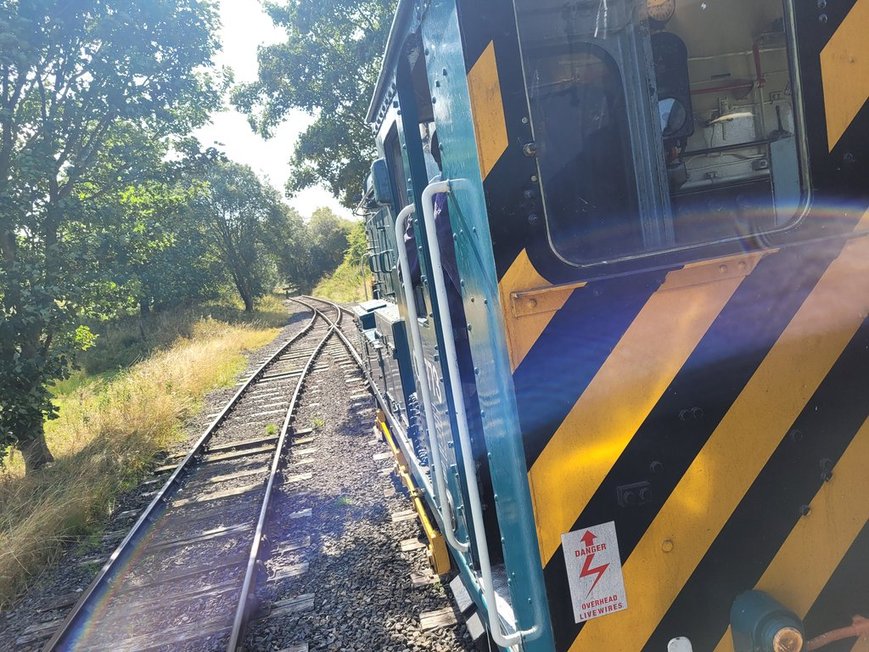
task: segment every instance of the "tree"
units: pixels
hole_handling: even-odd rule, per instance
[[[234,93],[233,102],[248,114],[253,128],[266,137],[296,108],[317,115],[316,121],[300,136],[291,160],[292,172],[287,188],[291,193],[324,181],[348,208],[356,204],[375,151],[366,119],[367,108],[375,85],[395,5],[395,0],[285,0],[265,4],[274,23],[286,31],[286,42],[259,49],[259,81],[239,87]]]
[[[309,279],[312,260],[307,226],[297,210],[283,204],[281,217],[268,223],[264,231],[264,244],[272,259],[280,280],[285,286],[303,292],[309,292],[312,286]]]
[[[67,374],[76,348],[87,344],[91,337],[77,322],[93,305],[92,286],[78,282],[87,265],[72,244],[82,228],[88,228],[85,206],[96,197],[132,183],[141,173],[142,143],[164,143],[204,122],[219,98],[205,72],[216,49],[216,14],[212,0],[164,0],[155,3],[136,0],[77,0],[70,2],[0,0],[0,397],[0,460],[8,445],[20,447],[29,473],[52,460],[44,439],[43,420],[56,415],[47,385]]]
[[[274,281],[273,268],[266,249],[268,225],[283,222],[285,215],[278,193],[260,181],[249,167],[231,163],[217,163],[208,176],[208,187],[199,202],[201,218],[207,227],[213,242],[219,251],[247,312],[253,312],[254,301],[268,291],[270,281]]]
[[[324,276],[334,271],[341,263],[349,244],[349,238],[352,227],[352,223],[339,217],[328,208],[323,207],[315,210],[307,226],[309,235],[309,244],[311,260],[307,272],[307,278],[311,288]]]

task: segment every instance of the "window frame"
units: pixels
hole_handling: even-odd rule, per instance
[[[785,47],[792,98],[794,137],[799,175],[800,197],[792,217],[780,226],[749,233],[680,244],[658,248],[649,248],[645,243],[639,251],[627,252],[605,259],[571,260],[560,253],[557,244],[553,241],[545,183],[538,160],[536,164],[536,181],[540,188],[542,209],[548,249],[557,260],[572,268],[580,270],[633,263],[640,261],[668,257],[686,261],[701,260],[712,255],[721,255],[722,250],[746,249],[738,245],[751,242],[750,249],[762,249],[777,246],[771,239],[798,228],[810,210],[814,199],[805,108],[802,68],[799,51],[794,0],[777,0],[781,5]],[[522,74],[522,86],[534,141],[538,136],[533,117],[535,112],[529,87],[526,52],[529,44],[523,40],[520,5],[523,0],[512,0]],[[624,83],[626,71],[618,60],[614,62]],[[668,199],[666,208],[671,226],[674,215]],[[636,221],[642,222],[642,215],[636,214]],[[661,160],[658,164],[666,170],[666,164]],[[774,178],[770,178],[770,186],[772,191]],[[625,95],[633,91],[626,87]],[[636,21],[648,21],[648,17]]]

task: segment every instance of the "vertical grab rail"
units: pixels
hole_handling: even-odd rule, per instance
[[[463,467],[467,481],[466,488],[471,509],[472,521],[478,540],[477,548],[480,567],[480,582],[487,608],[489,630],[495,643],[501,647],[508,648],[520,642],[523,637],[533,637],[539,633],[541,627],[536,623],[529,629],[506,634],[502,631],[499,611],[495,595],[487,538],[485,530],[475,464],[472,455],[472,448],[453,332],[453,326],[450,313],[435,222],[433,200],[435,194],[452,192],[451,182],[447,180],[430,183],[423,192],[421,199],[428,251],[433,272],[433,283],[437,297],[438,315],[442,324],[444,345],[451,391],[456,412],[456,418],[462,454]]]
[[[458,541],[455,535],[455,525],[448,508],[447,492],[442,471],[442,463],[437,443],[431,435],[434,427],[433,409],[425,369],[425,362],[422,350],[422,340],[419,328],[418,315],[412,286],[409,261],[404,241],[404,232],[407,219],[415,212],[415,206],[411,204],[400,211],[396,219],[395,232],[399,263],[403,279],[402,286],[408,313],[414,353],[414,359],[427,427],[430,434],[429,442],[432,461],[432,472],[435,477],[435,483],[439,508],[445,528],[445,535],[448,543],[460,552],[468,552],[469,544]]]

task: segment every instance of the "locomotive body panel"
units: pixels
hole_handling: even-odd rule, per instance
[[[450,551],[480,611],[487,615],[474,545],[480,538],[470,522],[451,380],[474,409],[468,418],[495,574],[511,581],[498,589],[507,632],[526,629],[519,646],[531,652],[664,650],[676,637],[687,637],[697,650],[731,651],[730,608],[740,593],[763,589],[802,620],[809,635],[848,625],[852,614],[869,615],[869,539],[869,476],[864,472],[869,440],[869,210],[869,117],[862,51],[856,32],[869,0],[857,0],[830,8],[779,0],[736,4],[713,21],[696,2],[677,11],[667,32],[630,3],[610,2],[613,42],[600,44],[600,17],[580,2],[547,19],[548,4],[500,1],[434,0],[420,5],[402,1],[385,70],[409,66],[391,98],[387,73],[371,108],[383,142],[389,119],[403,121],[405,155],[417,217],[411,246],[418,250],[423,271],[419,292],[425,368],[416,370],[435,396],[432,438],[447,462],[451,511],[460,541],[470,535],[471,551]],[[544,120],[570,106],[567,79],[628,96],[623,139],[634,159],[618,158],[638,196],[627,215],[636,222],[611,234],[591,209],[554,196],[563,180],[553,163],[571,138],[568,125]],[[436,127],[453,241],[437,246],[455,251],[464,333],[444,332],[432,282],[433,269],[422,223],[422,190],[431,179],[423,151]],[[574,601],[584,602],[569,574],[562,536],[614,522],[621,568],[582,566],[583,580],[595,571],[623,574],[627,604],[577,624]],[[453,379],[444,361],[444,337],[466,341],[470,363]],[[559,38],[587,18],[599,24],[575,42],[567,68],[554,49]],[[685,65],[685,75],[670,78],[642,62],[642,51],[661,55],[664,42],[672,65]],[[606,206],[606,187],[576,179],[564,191],[598,192],[597,207]],[[590,178],[612,169],[611,160],[589,158],[577,169]],[[451,527],[435,497],[427,496],[441,528]],[[678,102],[689,110],[690,120],[667,122]],[[606,70],[621,71],[620,86],[605,86]],[[642,87],[667,104],[634,97]],[[559,211],[577,210],[570,223]]]

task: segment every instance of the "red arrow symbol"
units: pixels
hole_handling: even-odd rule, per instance
[[[588,592],[586,598],[592,592],[597,584],[600,580],[610,564],[606,563],[596,567],[592,567],[592,565],[595,553],[590,553],[585,556],[583,567],[580,573],[581,578],[595,575],[597,576]],[[581,538],[587,549],[593,545],[596,537],[590,530],[585,533]]]

